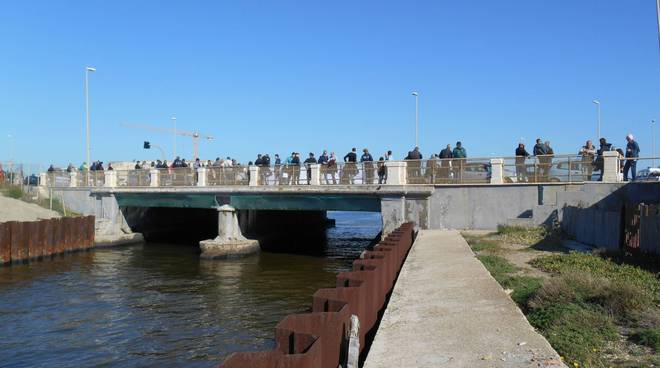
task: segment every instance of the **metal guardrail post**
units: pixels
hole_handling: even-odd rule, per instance
[[[407,184],[407,163],[404,161],[386,161],[385,164],[387,172],[387,176],[386,185],[403,185]]]
[[[491,173],[490,184],[504,184],[503,171],[504,159],[500,158],[495,158],[490,160],[491,168]]]
[[[258,186],[259,172],[259,167],[257,166],[249,166],[248,171],[249,169],[249,181],[248,185],[251,186]]]

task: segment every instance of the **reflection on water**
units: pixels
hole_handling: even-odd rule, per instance
[[[330,217],[337,218],[337,227],[329,230],[324,256],[265,253],[236,260],[202,261],[192,246],[157,244],[98,250],[68,255],[43,262],[0,268],[0,367],[81,366],[141,367],[150,366],[217,366],[230,352],[268,349],[273,347],[274,326],[285,314],[305,312],[311,307],[311,296],[317,288],[334,286],[335,273],[349,269],[352,261],[380,230],[380,215],[363,213],[330,213]]]

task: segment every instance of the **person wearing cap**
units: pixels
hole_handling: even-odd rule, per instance
[[[374,180],[374,173],[373,158],[366,147],[363,150],[363,154],[360,159],[363,167],[363,184],[373,184]]]
[[[625,154],[626,160],[624,167],[623,174],[623,180],[628,182],[628,173],[631,172],[631,177],[634,182],[636,175],[636,165],[640,150],[638,143],[634,139],[633,134],[628,134],[626,137],[627,142]]]

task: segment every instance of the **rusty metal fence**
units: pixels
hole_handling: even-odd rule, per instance
[[[150,171],[147,169],[139,169],[137,170],[114,170],[116,177],[116,185],[120,187],[140,187],[149,186],[151,181],[150,176]]]
[[[313,304],[312,313],[289,315],[279,322],[275,329],[276,348],[271,351],[244,353],[235,353],[228,357],[220,367],[225,368],[259,368],[274,367],[301,368],[305,367],[324,368],[335,368],[344,363],[348,353],[349,332],[351,328],[351,315],[358,316],[360,326],[359,330],[360,352],[365,348],[365,336],[376,326],[379,313],[382,309],[414,240],[414,224],[406,223],[389,235],[370,251],[364,252],[364,258],[353,261],[353,271],[337,274],[337,288],[320,289],[313,296]]]
[[[645,204],[626,204],[624,209],[623,220],[624,224],[623,239],[623,245],[624,251],[631,253],[643,253],[660,255],[660,205],[656,204]]]
[[[248,167],[242,166],[236,166],[234,167],[208,167],[206,171],[206,183],[208,186],[231,185],[248,185],[249,181],[249,176]]]
[[[490,183],[492,172],[489,158],[473,158],[443,159],[416,160],[406,160],[406,173],[407,183],[412,184],[485,184]]]
[[[91,248],[94,244],[94,227],[95,219],[93,215],[85,217],[70,217],[58,218],[29,222],[21,222],[13,221],[0,223],[0,264],[18,263],[29,260],[42,258],[66,252]]]

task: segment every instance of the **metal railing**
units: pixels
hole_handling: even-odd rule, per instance
[[[183,168],[177,168],[157,169],[159,173],[159,186],[194,186],[197,184],[198,176],[197,172],[193,168],[189,167]]]
[[[633,158],[619,157],[619,180],[624,181],[628,180],[633,181],[632,173],[633,167],[635,170],[635,177],[634,181],[656,182],[660,182],[660,168],[655,165],[660,164],[660,158],[654,157],[637,157]],[[626,170],[626,166],[628,166],[627,173]]]
[[[598,180],[602,165],[597,157],[593,156],[565,155],[548,155],[544,156],[532,156],[526,157],[520,156],[503,158],[504,162],[504,183],[530,183],[553,182],[576,182],[593,181]]]
[[[478,184],[490,183],[492,173],[490,159],[488,158],[461,158],[459,159],[439,159],[417,160],[406,160],[406,176],[408,184],[461,184],[465,183]]]
[[[85,170],[83,171],[78,171],[75,176],[77,181],[76,186],[81,187],[100,187],[105,185],[105,171],[98,171],[94,170],[94,171]]]
[[[116,185],[120,187],[139,187],[150,186],[151,179],[150,176],[150,171],[147,169],[137,169],[135,170],[114,170],[116,177]]]
[[[234,185],[249,185],[249,174],[248,167],[240,166],[234,167],[206,167],[206,184],[209,186]]]

